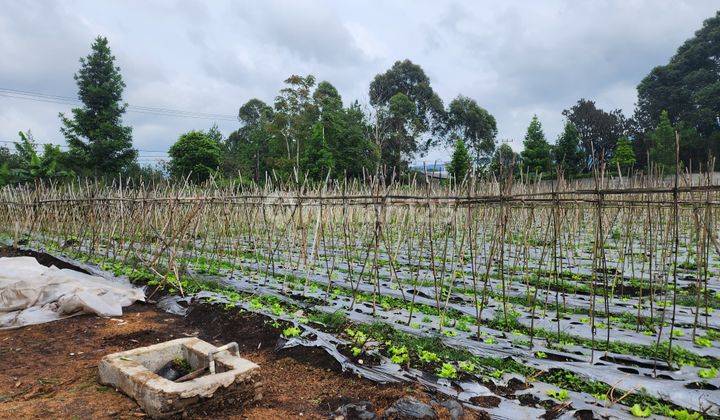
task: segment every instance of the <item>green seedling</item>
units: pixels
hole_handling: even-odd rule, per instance
[[[443,363],[443,364],[439,371],[438,372],[438,376],[444,378],[450,379],[454,379],[457,378],[457,371],[455,367],[451,364],[449,363]]]
[[[301,331],[298,327],[294,326],[292,326],[283,330],[282,335],[287,338],[291,338],[300,336]]]

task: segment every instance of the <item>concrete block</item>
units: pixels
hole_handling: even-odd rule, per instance
[[[208,355],[219,348],[197,338],[193,337],[178,339],[105,356],[101,361],[99,367],[99,380],[102,384],[114,387],[137,401],[146,413],[154,418],[167,417],[178,413],[187,407],[213,397],[224,397],[242,404],[262,399],[262,387],[259,375],[259,366],[245,359],[231,354],[227,351],[221,351],[214,356],[215,364],[215,374],[206,374],[190,381],[178,383],[159,376],[155,372],[172,360],[181,357],[189,362],[193,370],[209,366]]]

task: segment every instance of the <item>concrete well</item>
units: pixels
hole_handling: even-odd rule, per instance
[[[259,366],[247,360],[224,351],[217,352],[214,356],[215,374],[207,374],[185,382],[173,382],[154,373],[167,363],[179,357],[188,361],[193,370],[209,366],[209,355],[216,352],[218,348],[200,339],[192,337],[178,339],[105,356],[101,361],[99,367],[99,380],[102,384],[112,386],[136,400],[146,413],[155,419],[170,416],[181,411],[185,408],[214,396],[226,398],[234,404],[245,404],[262,398],[262,388],[259,376]]]

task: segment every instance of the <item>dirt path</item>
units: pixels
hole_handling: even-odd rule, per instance
[[[401,396],[412,395],[428,403],[430,397],[417,387],[396,385],[382,386],[338,372],[334,362],[321,350],[293,349],[279,353],[273,351],[279,332],[266,323],[262,317],[249,313],[227,312],[218,307],[204,306],[196,307],[186,319],[158,311],[152,304],[136,304],[127,308],[124,317],[108,319],[85,315],[17,330],[0,332],[0,418],[131,418],[145,416],[133,401],[113,389],[99,385],[96,381],[98,361],[106,354],[180,337],[196,335],[217,345],[236,340],[240,344],[241,355],[261,365],[265,395],[261,402],[247,407],[204,405],[186,412],[186,416],[198,418],[207,417],[272,419],[277,418],[327,418],[339,405],[360,400],[371,401],[379,414]],[[447,412],[435,405],[440,417],[447,417]]]

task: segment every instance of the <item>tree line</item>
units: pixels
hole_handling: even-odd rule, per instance
[[[584,97],[562,112],[565,120],[564,130],[552,144],[546,139],[540,119],[534,115],[528,126],[521,153],[517,153],[506,143],[498,144],[496,119],[474,99],[459,94],[446,107],[421,66],[408,60],[396,61],[390,69],[376,75],[368,87],[369,104],[363,106],[357,101],[345,102],[331,82],[318,80],[312,75],[291,75],[270,104],[253,97],[238,108],[238,128],[225,138],[216,127],[183,133],[169,150],[169,160],[164,168],[140,167],[132,141],[132,128],[123,124],[122,117],[128,106],[121,101],[125,85],[105,37],[96,38],[91,53],[80,61],[80,69],[75,77],[82,106],[60,116],[68,150],[46,144],[40,152],[30,132],[21,133],[14,151],[0,147],[0,184],[29,182],[40,177],[61,180],[80,176],[103,177],[172,177],[201,183],[211,177],[217,180],[242,178],[262,183],[269,178],[322,181],[327,178],[355,178],[380,171],[399,180],[411,173],[411,160],[436,146],[453,150],[447,169],[458,180],[470,172],[489,175],[514,170],[552,178],[560,169],[566,177],[584,176],[599,164],[617,170],[645,170],[649,163],[668,170],[675,167],[675,136],[680,135],[680,163],[691,170],[703,169],[720,150],[720,41],[720,11],[680,47],[667,64],[653,68],[637,87],[638,99],[633,115],[627,118],[621,110],[606,111]]]

